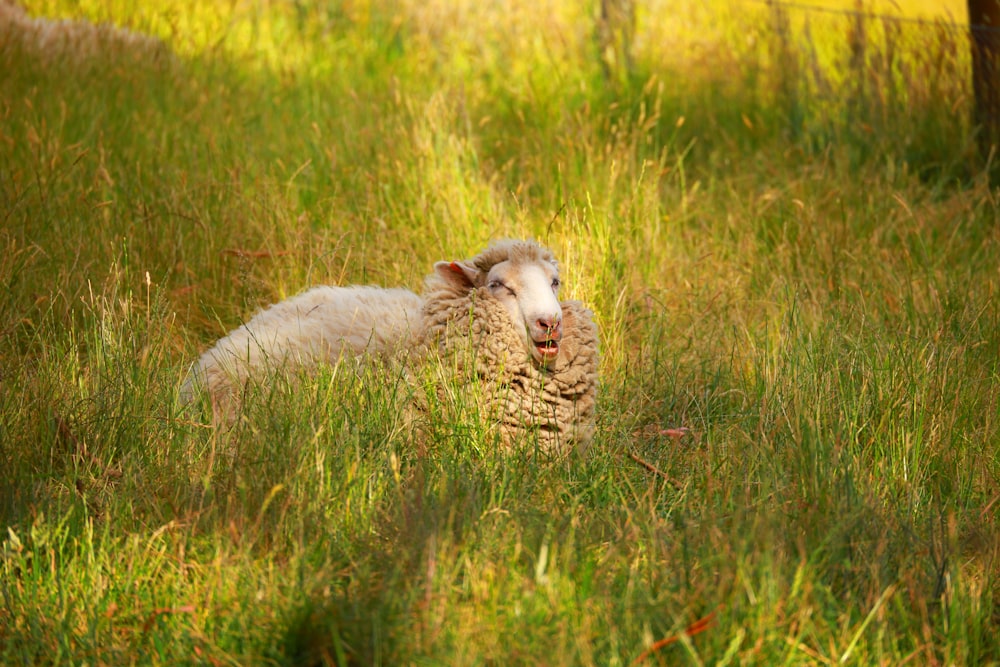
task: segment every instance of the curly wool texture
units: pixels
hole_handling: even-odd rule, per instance
[[[552,454],[564,453],[576,447],[586,447],[594,433],[599,354],[598,335],[592,312],[576,301],[562,302],[564,332],[558,357],[545,367],[541,367],[530,357],[503,306],[483,287],[464,292],[450,289],[443,284],[426,298],[423,309],[424,325],[422,343],[456,370],[459,383],[469,388],[496,423],[503,441],[509,445],[521,440],[536,437],[540,450]]]

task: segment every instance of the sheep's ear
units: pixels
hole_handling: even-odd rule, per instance
[[[441,261],[434,264],[434,267],[437,274],[450,284],[463,289],[471,289],[476,287],[482,273],[474,266],[465,262],[449,262]]]

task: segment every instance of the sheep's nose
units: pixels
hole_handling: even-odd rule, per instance
[[[561,337],[561,319],[558,317],[552,317],[550,318],[539,318],[537,321],[537,326],[553,338],[557,338]]]

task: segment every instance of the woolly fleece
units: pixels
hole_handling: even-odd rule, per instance
[[[267,371],[325,363],[334,364],[343,356],[370,354],[389,357],[412,346],[412,341],[420,327],[422,299],[411,291],[400,288],[389,289],[370,286],[318,286],[271,306],[253,316],[249,321],[220,340],[200,357],[181,390],[182,399],[190,401],[196,385],[205,386],[216,401],[225,406],[234,388],[242,387],[246,381]]]
[[[597,329],[592,319],[592,312],[576,301],[562,301],[564,332],[558,357],[544,368],[536,364],[524,347],[503,307],[482,287],[452,299],[429,300],[424,309],[425,322],[424,345],[439,354],[446,367],[455,369],[455,380],[468,389],[463,395],[476,397],[478,404],[496,424],[503,441],[510,445],[526,437],[529,443],[536,436],[540,450],[550,454],[566,453],[574,448],[585,448],[594,434],[599,352]]]

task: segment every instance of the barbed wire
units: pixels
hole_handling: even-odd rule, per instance
[[[881,20],[935,27],[964,32],[987,33],[1000,34],[1000,26],[994,26],[983,24],[960,23],[953,20],[910,17],[872,11],[863,11],[840,8],[826,7],[804,3],[790,2],[783,0],[742,0],[749,4],[763,5],[785,9],[793,9],[806,12],[830,14],[873,20]]]

